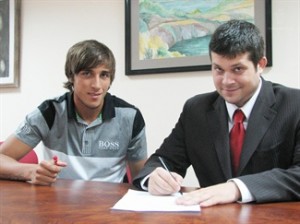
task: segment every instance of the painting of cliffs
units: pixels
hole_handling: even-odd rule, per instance
[[[212,33],[220,24],[231,19],[243,19],[254,23],[254,0],[139,0],[139,60],[156,59],[177,58],[191,56],[197,56],[208,55],[208,45]]]

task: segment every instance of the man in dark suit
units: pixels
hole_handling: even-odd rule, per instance
[[[209,48],[212,65],[212,76],[216,88],[215,92],[197,95],[187,101],[175,127],[157,151],[149,158],[144,167],[134,181],[134,185],[155,195],[167,195],[178,191],[188,168],[191,164],[199,181],[201,188],[184,195],[177,200],[177,204],[198,204],[203,207],[239,201],[243,203],[250,202],[261,203],[275,201],[291,201],[300,199],[300,90],[290,88],[263,80],[261,75],[267,64],[267,59],[264,55],[264,41],[258,29],[251,23],[245,21],[231,20],[218,27],[212,37]],[[238,156],[232,151],[239,143],[232,143],[236,137],[231,140],[230,136],[234,125],[233,116],[236,109],[240,109],[246,117],[240,123],[242,132],[245,131],[242,150]],[[238,159],[233,165],[234,157]],[[165,167],[162,163],[159,159],[163,159]]]

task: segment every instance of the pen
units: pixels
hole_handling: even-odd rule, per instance
[[[58,163],[58,156],[55,155],[54,157],[53,155],[54,165],[62,167],[66,167],[67,165],[63,163],[59,162],[61,163]]]
[[[175,178],[167,167],[162,157],[158,156],[159,159],[165,170],[168,171],[172,178],[177,182],[176,178]],[[183,192],[179,191],[180,194],[183,194],[181,193]]]
[[[57,165],[59,164],[57,164],[58,160],[58,158],[55,154],[55,156],[53,156],[54,164]]]

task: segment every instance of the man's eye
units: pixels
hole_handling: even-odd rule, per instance
[[[233,71],[236,73],[240,73],[245,70],[241,67],[236,67],[236,69],[235,67]]]
[[[214,67],[214,70],[219,73],[223,72],[223,70],[222,69],[218,67]]]
[[[84,76],[89,76],[90,75],[90,71],[81,71],[80,74]]]
[[[110,78],[110,76],[111,76],[109,72],[102,72],[100,76],[103,78]]]

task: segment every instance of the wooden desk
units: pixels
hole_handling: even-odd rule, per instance
[[[141,223],[154,224],[166,224],[170,223],[174,224],[205,223],[216,224],[220,223],[224,224],[229,223],[248,223],[263,224],[270,223],[274,224],[281,223],[291,223],[295,224],[300,222],[300,202],[286,203],[275,203],[256,205],[241,205],[237,203],[216,206],[202,209],[201,213],[166,213],[152,212],[148,213],[124,211],[113,211],[109,209],[128,191],[130,184],[118,184],[98,182],[73,181],[69,180],[60,180],[52,186],[37,186],[22,182],[10,181],[2,181],[0,183],[0,224],[37,223],[37,224],[56,223],[82,223],[89,224],[94,223],[137,224]]]

